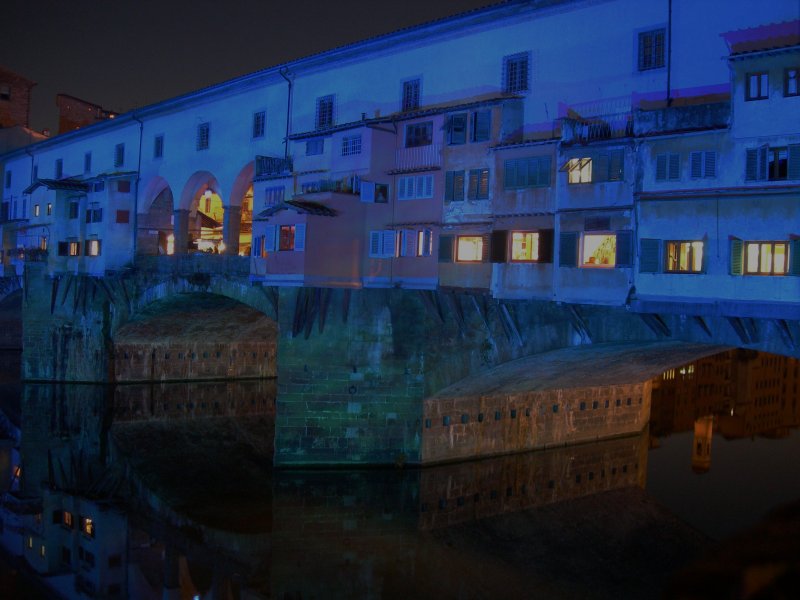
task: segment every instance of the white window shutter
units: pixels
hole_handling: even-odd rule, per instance
[[[401,231],[401,235],[400,256],[407,256],[411,257],[416,256],[416,231],[405,229]]]
[[[706,151],[704,154],[705,159],[704,164],[704,172],[703,176],[708,178],[712,178],[716,177],[716,171],[717,153],[714,151]]]
[[[380,255],[381,245],[381,231],[370,231],[369,244],[369,257],[376,257]]]
[[[690,152],[690,178],[699,178],[703,176],[703,153],[698,151]]]
[[[433,198],[433,175],[428,175],[425,179],[425,198]]]
[[[306,223],[295,224],[294,251],[300,252],[305,250],[306,227]]]
[[[391,230],[384,230],[382,236],[382,242],[381,255],[385,257],[392,257],[396,256],[396,232]]]
[[[276,225],[267,225],[265,230],[264,241],[264,252],[272,252],[275,250],[276,232]]]
[[[375,203],[375,182],[361,181],[360,188],[360,192],[361,202]]]
[[[406,198],[406,177],[400,177],[398,180],[398,199],[401,200]]]

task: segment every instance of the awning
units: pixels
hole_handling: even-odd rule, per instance
[[[294,210],[302,214],[308,214],[322,216],[337,216],[337,211],[317,202],[298,200],[289,200],[277,204],[264,210],[256,216],[254,220],[262,220],[272,216],[283,210]]]
[[[211,217],[200,211],[197,211],[201,218],[201,228],[209,228],[214,229],[222,227],[222,224],[221,224]]]
[[[59,180],[53,179],[36,179],[33,183],[23,190],[23,194],[30,194],[31,193],[40,187],[43,186],[50,190],[60,190],[71,191],[88,192],[89,188],[89,184],[87,182],[73,179],[63,179]]]

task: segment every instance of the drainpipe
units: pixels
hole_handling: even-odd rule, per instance
[[[288,85],[287,102],[286,125],[286,132],[284,144],[285,146],[285,154],[284,158],[288,160],[289,154],[288,146],[290,131],[291,113],[293,93],[293,82],[288,75],[289,75],[289,71],[287,67],[284,67],[279,70],[279,74],[284,78]]]
[[[143,138],[143,121],[138,118],[134,111],[130,114],[134,120],[139,123],[139,143],[134,198],[133,225],[133,261],[135,265],[137,249],[138,237],[138,211],[139,189],[141,178],[142,146]]]
[[[667,79],[666,81],[667,107],[670,107],[672,102],[671,93],[671,67],[672,45],[672,0],[668,0],[668,19],[667,42]]]

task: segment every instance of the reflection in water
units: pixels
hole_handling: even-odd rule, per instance
[[[786,437],[798,424],[799,361],[733,350],[668,371],[654,381],[650,432],[598,442],[421,469],[338,471],[272,471],[275,381],[109,386],[32,384],[21,386],[12,379],[1,380],[0,467],[4,495],[0,513],[0,542],[7,556],[18,556],[51,589],[66,597],[139,598],[264,598],[493,597],[501,590],[513,598],[533,595],[612,597],[655,594],[667,576],[706,544],[703,536],[678,521],[646,495],[650,447],[660,451],[684,432],[694,437],[691,451],[685,446],[684,470],[712,474],[712,438]]]

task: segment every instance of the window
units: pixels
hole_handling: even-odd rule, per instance
[[[457,236],[456,241],[456,262],[481,262],[487,259],[485,252],[488,252],[488,242],[483,236],[477,235],[469,236]]]
[[[467,123],[467,113],[459,113],[450,116],[448,119],[448,125],[447,129],[449,145],[460,145],[466,143]]]
[[[743,251],[743,270],[745,275],[785,275],[789,273],[790,265],[789,255],[790,251],[790,243],[778,241],[750,242],[743,242],[739,240],[732,240],[732,265],[735,265],[738,259],[740,266],[738,274],[742,274],[741,263]]]
[[[294,225],[285,225],[279,227],[279,251],[290,251],[294,249],[295,227]]]
[[[346,136],[342,138],[342,144],[341,155],[344,156],[356,155],[361,153],[361,143],[362,139],[360,134],[355,136]]]
[[[655,177],[656,181],[673,180],[680,179],[680,154],[676,153],[664,153],[656,156],[656,172]]]
[[[398,200],[425,199],[433,197],[433,175],[415,175],[398,177]]]
[[[265,189],[264,206],[269,207],[283,202],[285,195],[285,190],[284,186],[276,186],[274,187],[269,187]]]
[[[432,243],[433,237],[431,229],[425,229],[417,232],[417,255],[425,257],[432,255]]]
[[[562,169],[568,173],[568,184],[591,183],[592,181],[592,159],[587,157],[583,158],[575,158],[569,159]]]
[[[473,112],[471,115],[471,123],[470,142],[481,142],[490,140],[491,130],[491,111],[487,110]]]
[[[94,207],[86,209],[86,223],[93,223],[102,222],[102,217],[103,209],[99,207]]]
[[[40,206],[39,204],[35,204],[33,210],[33,216],[36,217],[40,216]]]
[[[384,184],[368,181],[360,181],[360,198],[362,202],[381,203],[388,203],[388,184]]]
[[[690,176],[693,178],[712,178],[716,177],[716,170],[717,154],[713,151],[696,151],[690,153]]]
[[[78,218],[79,207],[79,203],[76,199],[75,201],[70,201],[69,206],[69,210],[68,215],[69,219],[74,219]]]
[[[374,258],[391,258],[397,256],[397,232],[390,230],[369,231],[369,257]]]
[[[415,110],[419,108],[420,100],[420,79],[414,79],[403,82],[402,101],[401,110],[405,112]]]
[[[53,206],[52,203],[47,203],[46,208],[46,214],[47,216],[51,216],[52,214],[52,210]]]
[[[767,99],[769,94],[768,73],[750,73],[746,75],[747,86],[745,99],[748,101]]]
[[[615,234],[593,234],[585,233],[583,237],[581,260],[581,266],[588,267],[613,268],[616,264],[617,241]]]
[[[324,129],[333,126],[334,122],[334,95],[328,95],[317,98],[316,107],[316,120],[315,118],[316,129]]]
[[[131,184],[130,180],[118,180],[116,186],[117,192],[122,193],[130,193],[131,189]]]
[[[116,210],[116,217],[115,222],[118,224],[126,224],[130,222],[130,210]]]
[[[71,512],[67,511],[62,511],[62,524],[66,527],[72,529],[74,526],[73,516]]]
[[[405,135],[405,146],[406,148],[423,146],[432,144],[432,138],[433,124],[431,120],[426,122],[411,124],[406,126]]]
[[[38,179],[38,165],[34,165],[33,168],[33,179],[34,181]]]
[[[530,187],[542,187],[550,185],[551,158],[548,156],[540,156],[506,160],[504,163],[504,189],[509,190]]]
[[[418,238],[418,231],[411,229],[405,229],[400,231],[399,255],[403,257],[416,257],[418,254],[419,239]]]
[[[57,179],[61,179],[63,176],[63,159],[57,159],[55,162],[54,172],[56,180]]]
[[[447,171],[445,177],[445,191],[444,198],[445,202],[458,201],[463,201],[465,196],[464,192],[465,188],[465,171],[462,170],[458,171]]]
[[[517,93],[529,91],[529,52],[525,52],[512,55],[505,56],[503,60],[503,91],[507,93]]]
[[[306,225],[301,223],[294,225],[284,225],[278,226],[277,231],[278,251],[303,251],[305,246],[305,235]],[[267,247],[265,241],[265,249],[272,250],[272,246]],[[269,241],[272,242],[271,238]]]
[[[196,148],[199,152],[199,150],[205,150],[209,148],[210,140],[210,123],[206,122],[198,124],[197,128],[196,137]]]
[[[68,256],[75,257],[80,255],[80,243],[77,241],[69,241],[68,244]]]
[[[102,192],[105,188],[105,180],[99,180],[101,181],[96,181],[92,186],[91,190],[95,193],[97,193]]]
[[[84,156],[84,173],[88,173],[91,171],[92,159],[92,153],[90,152],[86,152]]]
[[[319,155],[323,154],[324,148],[324,139],[320,139],[306,140],[306,150],[305,152],[306,156]]]
[[[513,231],[511,235],[511,256],[510,258],[512,262],[534,262],[539,260],[539,232],[533,232]]]
[[[800,68],[795,67],[789,68],[784,71],[784,96],[787,97],[796,96],[800,95],[800,89],[798,85],[798,76],[800,72]]]
[[[265,111],[258,111],[253,114],[252,129],[252,138],[260,138],[264,137],[265,133],[266,114]]]
[[[124,162],[125,150],[125,145],[122,143],[115,145],[114,156],[114,167],[119,167],[123,166]]]
[[[101,244],[101,240],[95,239],[90,239],[85,242],[85,251],[84,253],[86,256],[95,257],[100,255]]]
[[[93,521],[90,517],[81,517],[80,522],[80,530],[85,534],[93,538],[95,537],[95,529]]]
[[[644,71],[664,67],[665,63],[665,28],[638,33],[638,71]]]
[[[468,200],[480,200],[489,198],[489,169],[473,169],[469,171],[468,190]]]
[[[164,135],[158,135],[154,137],[153,156],[155,159],[159,159],[163,157],[164,145]]]
[[[702,241],[666,241],[666,257],[665,272],[672,273],[702,273],[704,244]]]

